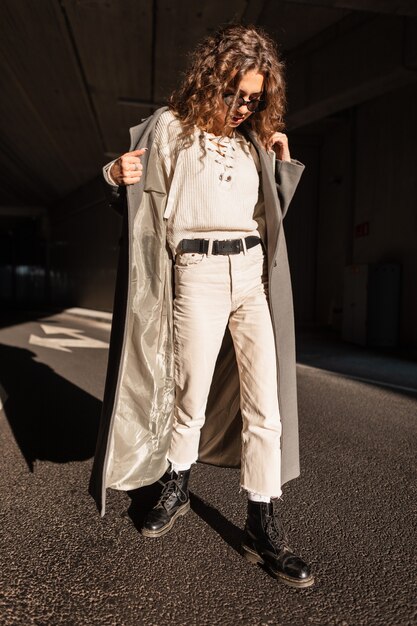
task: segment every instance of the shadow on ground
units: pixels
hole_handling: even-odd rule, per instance
[[[194,494],[190,491],[190,497],[191,509],[207,524],[231,547],[240,554],[240,546],[243,535],[243,531],[231,522],[216,509]],[[160,482],[128,492],[128,494],[131,499],[131,504],[128,510],[128,514],[139,533],[144,523],[146,514],[157,502],[162,489],[163,482],[168,479],[168,475],[164,475]]]
[[[60,463],[84,460],[94,455],[101,409],[101,402],[54,372],[51,368],[34,360],[35,354],[29,350],[0,344],[0,383],[4,390],[3,407],[15,439],[31,471],[36,460],[47,460]]]

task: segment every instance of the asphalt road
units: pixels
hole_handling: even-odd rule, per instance
[[[281,506],[293,548],[313,565],[317,585],[301,591],[287,587],[241,557],[238,550],[247,507],[244,495],[239,492],[239,471],[198,465],[191,475],[192,511],[178,521],[170,533],[159,539],[144,539],[138,532],[146,503],[155,495],[151,488],[128,494],[109,490],[107,515],[101,520],[87,491],[105,377],[110,324],[62,313],[47,317],[29,314],[16,321],[4,320],[0,333],[0,487],[0,625],[15,626],[104,626],[169,625],[223,626],[250,625],[311,626],[403,626],[417,624],[416,587],[416,488],[417,364],[333,343],[320,351],[321,340],[311,336],[301,343],[298,375],[302,476],[285,486]]]

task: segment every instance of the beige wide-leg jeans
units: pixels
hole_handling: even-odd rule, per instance
[[[176,392],[172,438],[168,457],[170,461],[180,465],[197,461],[200,431],[204,423],[207,400],[216,362],[227,324],[233,339],[240,379],[240,406],[243,420],[242,439],[241,487],[247,491],[270,497],[281,496],[280,463],[281,450],[280,446],[281,426],[278,402],[275,343],[267,298],[267,276],[263,248],[259,245],[234,255],[212,255],[184,252],[176,257],[175,274],[174,327],[175,376]]]

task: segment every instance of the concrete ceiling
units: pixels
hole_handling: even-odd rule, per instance
[[[128,128],[147,115],[169,95],[186,63],[187,52],[205,35],[227,21],[234,20],[262,25],[276,38],[286,58],[311,39],[357,10],[390,12],[400,15],[417,15],[416,1],[374,0],[213,0],[202,2],[185,0],[3,0],[0,6],[2,33],[0,40],[0,80],[2,95],[0,103],[0,204],[6,212],[17,206],[53,206],[58,200],[96,176],[102,165],[113,156],[128,149]]]

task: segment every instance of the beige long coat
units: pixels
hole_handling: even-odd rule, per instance
[[[163,216],[169,194],[153,142],[156,120],[167,107],[162,107],[139,125],[131,129],[131,150],[148,147],[142,160],[144,171],[140,182],[131,186],[113,189],[110,204],[123,215],[123,220],[107,373],[99,434],[89,490],[104,516],[106,488],[129,490],[154,483],[167,469],[166,455],[169,447],[174,401],[172,308],[173,294],[173,260],[166,242],[166,221]],[[278,378],[278,393],[282,424],[281,484],[299,476],[298,420],[297,409],[294,330],[292,293],[285,238],[282,222],[305,166],[298,161],[278,161],[274,174],[271,154],[260,147],[250,132],[246,131],[259,156],[265,212],[265,240],[268,258],[270,310],[275,334]],[[240,463],[240,444],[241,418],[239,408],[239,379],[230,333],[226,331],[213,378],[199,450],[199,461],[222,466],[238,467]]]

